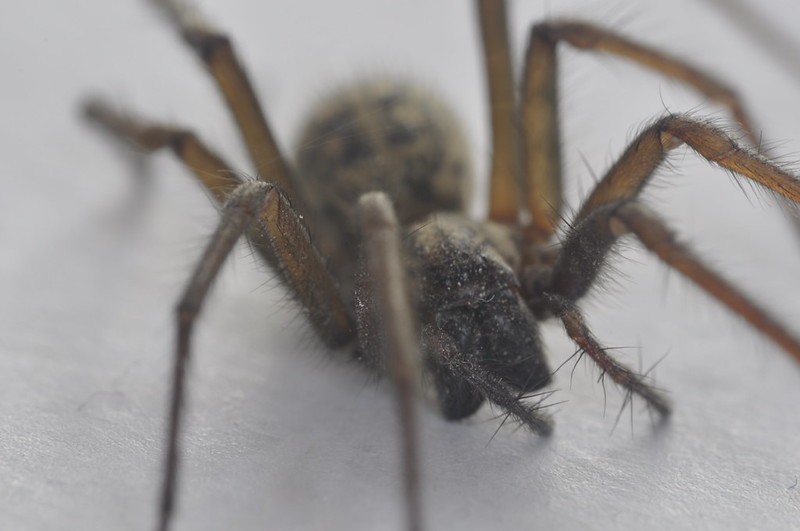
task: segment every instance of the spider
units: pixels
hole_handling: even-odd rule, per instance
[[[489,89],[492,129],[491,187],[488,220],[474,221],[464,214],[471,181],[469,160],[454,116],[434,95],[399,81],[379,79],[348,88],[326,99],[308,119],[294,166],[279,151],[254,92],[229,39],[188,5],[175,0],[158,2],[215,79],[239,127],[260,178],[252,182],[232,177],[229,165],[188,129],[136,119],[97,99],[86,104],[86,116],[115,135],[151,152],[168,147],[194,173],[220,207],[222,218],[177,307],[177,343],[159,529],[168,529],[174,510],[185,377],[193,327],[211,283],[237,240],[244,234],[302,305],[316,334],[332,349],[346,349],[368,370],[389,376],[395,388],[403,430],[405,489],[409,529],[422,529],[417,463],[415,396],[423,388],[446,419],[457,420],[470,416],[488,400],[535,433],[548,434],[553,426],[533,397],[550,382],[551,374],[538,333],[539,321],[558,319],[583,355],[587,355],[632,398],[635,394],[662,417],[670,413],[669,401],[640,374],[615,361],[591,331],[576,303],[595,282],[616,241],[629,233],[670,266],[681,272],[800,360],[800,343],[771,317],[697,259],[638,197],[669,151],[686,144],[704,158],[793,201],[800,202],[800,181],[709,123],[684,115],[667,115],[646,126],[588,196],[560,241],[556,235],[563,218],[556,51],[558,43],[619,55],[677,79],[726,106],[743,129],[745,142],[757,147],[757,135],[739,100],[728,87],[685,63],[593,25],[574,21],[548,21],[532,27],[518,99],[510,56],[505,4],[497,0],[477,0]]]

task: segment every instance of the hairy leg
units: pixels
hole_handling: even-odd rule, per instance
[[[619,237],[626,234],[633,234],[651,251],[668,265],[690,279],[702,289],[767,336],[795,359],[800,361],[800,341],[765,310],[697,258],[693,252],[677,241],[676,237],[656,215],[635,201],[624,200],[617,203],[603,206],[588,215],[584,221],[575,227],[567,237],[548,278],[528,279],[528,285],[531,290],[531,304],[539,314],[561,314],[560,305],[551,303],[550,297],[554,296],[573,303],[585,294],[594,282],[606,257]]]
[[[302,195],[294,176],[275,140],[251,83],[235,52],[229,37],[217,29],[202,16],[198,8],[188,0],[151,0],[163,10],[187,43],[204,63],[217,85],[238,126],[251,158],[260,178],[267,179],[281,189],[301,213],[305,213]]]
[[[663,416],[668,416],[672,410],[668,400],[655,388],[645,381],[644,377],[620,363],[607,353],[606,350],[594,336],[586,324],[582,315],[576,306],[563,297],[551,296],[549,302],[561,320],[568,335],[584,353],[588,354],[600,368],[604,375],[611,377],[613,381],[623,388],[629,393],[638,395],[646,401],[647,405]]]
[[[682,115],[670,115],[660,119],[645,129],[634,141],[598,184],[583,204],[574,223],[580,223],[599,207],[624,199],[636,197],[649,182],[655,171],[665,160],[668,152],[685,143],[706,160],[754,182],[794,203],[800,203],[800,179],[784,170],[774,163],[738,144],[721,130],[707,123]]]
[[[302,222],[278,189],[271,185],[260,182],[247,182],[234,190],[223,209],[220,223],[203,254],[177,306],[177,341],[167,442],[167,450],[158,530],[168,530],[173,513],[178,467],[178,441],[183,408],[186,371],[190,356],[191,334],[210,287],[235,243],[255,224],[260,225],[264,240],[270,242],[272,252],[279,262],[291,292],[303,306],[315,330],[330,347],[338,347],[352,341],[355,330],[351,318],[321,260],[312,245]]]
[[[652,252],[668,265],[681,273],[769,338],[800,362],[800,341],[766,311],[753,302],[733,285],[725,280],[698,259],[693,252],[680,243],[672,232],[658,216],[636,202],[624,204],[618,208],[610,222],[610,228],[616,236],[631,232]]]
[[[380,364],[391,380],[397,400],[401,431],[404,474],[404,489],[407,511],[407,530],[419,531],[423,528],[420,486],[420,468],[418,444],[417,400],[421,377],[421,365],[417,326],[413,317],[401,248],[398,222],[389,199],[384,193],[372,192],[362,196],[358,206],[362,237],[362,270],[357,304],[358,332],[362,355],[374,359],[373,364]]]
[[[218,205],[222,205],[241,182],[231,171],[231,166],[205,144],[191,131],[175,125],[160,124],[137,119],[131,114],[117,110],[101,99],[91,99],[84,106],[85,116],[111,134],[137,148],[149,153],[162,149],[170,149],[196,177],[212,196]]]
[[[561,162],[557,80],[558,76],[557,47],[559,43],[566,43],[578,49],[606,53],[627,59],[683,83],[697,91],[709,100],[717,102],[728,108],[733,118],[741,127],[749,144],[761,153],[759,134],[747,113],[741,100],[731,87],[691,64],[592,24],[578,21],[551,21],[532,26],[530,34],[524,70],[521,108],[524,184],[533,236],[540,240],[547,240],[554,232],[560,220],[562,205]]]

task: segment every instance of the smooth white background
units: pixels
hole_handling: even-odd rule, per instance
[[[190,125],[245,172],[251,171],[224,108],[201,68],[145,2],[35,1],[0,7],[0,62],[3,66],[0,139],[0,528],[18,530],[149,529],[154,523],[172,342],[172,307],[217,217],[202,193],[178,164],[165,155],[140,164],[80,121],[79,100],[97,91],[144,114]],[[426,517],[430,529],[788,529],[800,525],[800,367],[738,320],[634,246],[617,265],[622,274],[583,304],[596,333],[628,363],[649,367],[664,357],[654,375],[676,404],[671,422],[656,429],[639,403],[614,427],[622,396],[609,385],[607,407],[595,368],[586,361],[556,374],[556,433],[547,441],[506,426],[492,439],[497,424],[488,408],[466,423],[448,424],[427,411],[423,417]],[[321,349],[269,272],[242,247],[227,266],[198,329],[177,529],[388,529],[402,529],[395,422],[390,390]],[[409,76],[444,94],[463,117],[480,175],[485,173],[487,153],[486,111],[475,24],[470,2],[345,0],[312,2],[204,1],[205,12],[233,33],[283,146],[290,147],[307,105],[338,84],[376,72]],[[800,82],[737,28],[699,1],[534,2],[512,1],[514,48],[520,56],[527,26],[548,14],[568,14],[595,21],[694,61],[738,88],[768,139],[790,163],[800,150]],[[647,198],[701,253],[799,333],[800,246],[771,199],[750,191],[744,195],[727,175],[681,150],[672,160],[676,169],[662,173]],[[564,51],[562,84],[569,204],[574,207],[639,127],[666,109],[726,118],[724,112],[675,84],[614,59]],[[760,2],[774,27],[792,31],[800,14],[794,1]],[[554,322],[542,325],[554,368],[575,351]],[[482,212],[486,194],[482,180],[476,188],[476,211]]]

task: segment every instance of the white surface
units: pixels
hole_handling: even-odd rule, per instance
[[[96,90],[145,114],[191,125],[245,171],[250,171],[224,108],[195,60],[143,2],[39,1],[4,5],[0,19],[2,193],[0,207],[0,530],[150,529],[154,522],[172,338],[171,308],[217,217],[186,172],[164,155],[145,166],[151,178],[138,187],[130,162],[78,119],[78,101]],[[429,413],[423,418],[426,510],[429,529],[787,529],[800,526],[800,371],[798,365],[639,250],[619,266],[628,277],[585,303],[591,324],[608,345],[637,347],[619,354],[648,368],[668,352],[655,374],[674,399],[675,415],[667,425],[654,430],[640,404],[611,431],[622,398],[610,388],[606,415],[595,369],[585,361],[578,365],[571,388],[568,368],[557,374],[557,432],[548,441],[506,428],[489,442],[497,424],[486,409],[470,422],[451,425]],[[242,249],[226,270],[199,327],[177,529],[401,529],[393,401],[387,389],[319,349],[268,273]],[[306,106],[329,86],[375,70],[410,75],[442,91],[463,115],[483,169],[487,139],[482,81],[472,14],[466,2],[419,1],[207,2],[205,11],[234,33],[283,145],[289,145]],[[799,248],[770,201],[745,197],[725,174],[689,155],[675,157],[676,174],[660,178],[651,201],[698,249],[798,331]],[[780,153],[800,151],[799,87],[735,28],[698,2],[574,2],[558,2],[558,9],[607,24],[700,63],[738,88],[769,139],[781,141]],[[600,174],[638,127],[667,108],[723,115],[680,87],[615,60],[562,53],[567,171],[572,206],[591,183],[590,170]],[[521,53],[525,27],[543,15],[540,2],[514,2],[516,49]],[[555,324],[544,326],[554,368],[574,351]],[[772,20],[790,30],[800,14],[793,0],[769,2]]]

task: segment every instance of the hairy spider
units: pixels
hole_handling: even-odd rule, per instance
[[[398,396],[403,429],[409,529],[421,529],[414,396],[424,381],[443,417],[456,420],[470,416],[488,400],[534,432],[545,434],[551,430],[551,420],[526,399],[549,383],[551,375],[538,334],[538,321],[556,317],[579,348],[631,397],[636,394],[663,417],[671,411],[667,400],[640,375],[615,361],[591,332],[576,304],[592,285],[619,237],[630,233],[666,263],[681,272],[800,360],[800,343],[767,314],[694,257],[654,213],[643,207],[637,198],[669,151],[685,143],[702,157],[793,201],[800,202],[800,181],[708,123],[683,115],[666,115],[647,126],[592,191],[570,223],[565,238],[555,239],[563,215],[555,52],[559,43],[619,55],[679,80],[730,108],[748,143],[757,146],[757,133],[731,89],[684,63],[588,23],[552,20],[532,27],[517,99],[503,2],[492,0],[477,1],[489,84],[493,136],[489,221],[473,221],[464,216],[471,180],[470,165],[456,122],[444,104],[425,91],[401,82],[379,79],[344,89],[319,105],[304,130],[296,162],[291,168],[278,149],[251,86],[228,39],[184,3],[159,1],[217,82],[239,126],[261,180],[246,183],[231,177],[230,166],[187,129],[136,120],[96,99],[86,106],[88,116],[115,134],[147,150],[170,148],[188,166],[222,207],[222,219],[179,304],[176,361],[159,529],[166,529],[173,514],[185,372],[193,326],[211,283],[234,244],[244,233],[302,304],[315,331],[332,348],[348,347],[366,368],[391,377]]]

